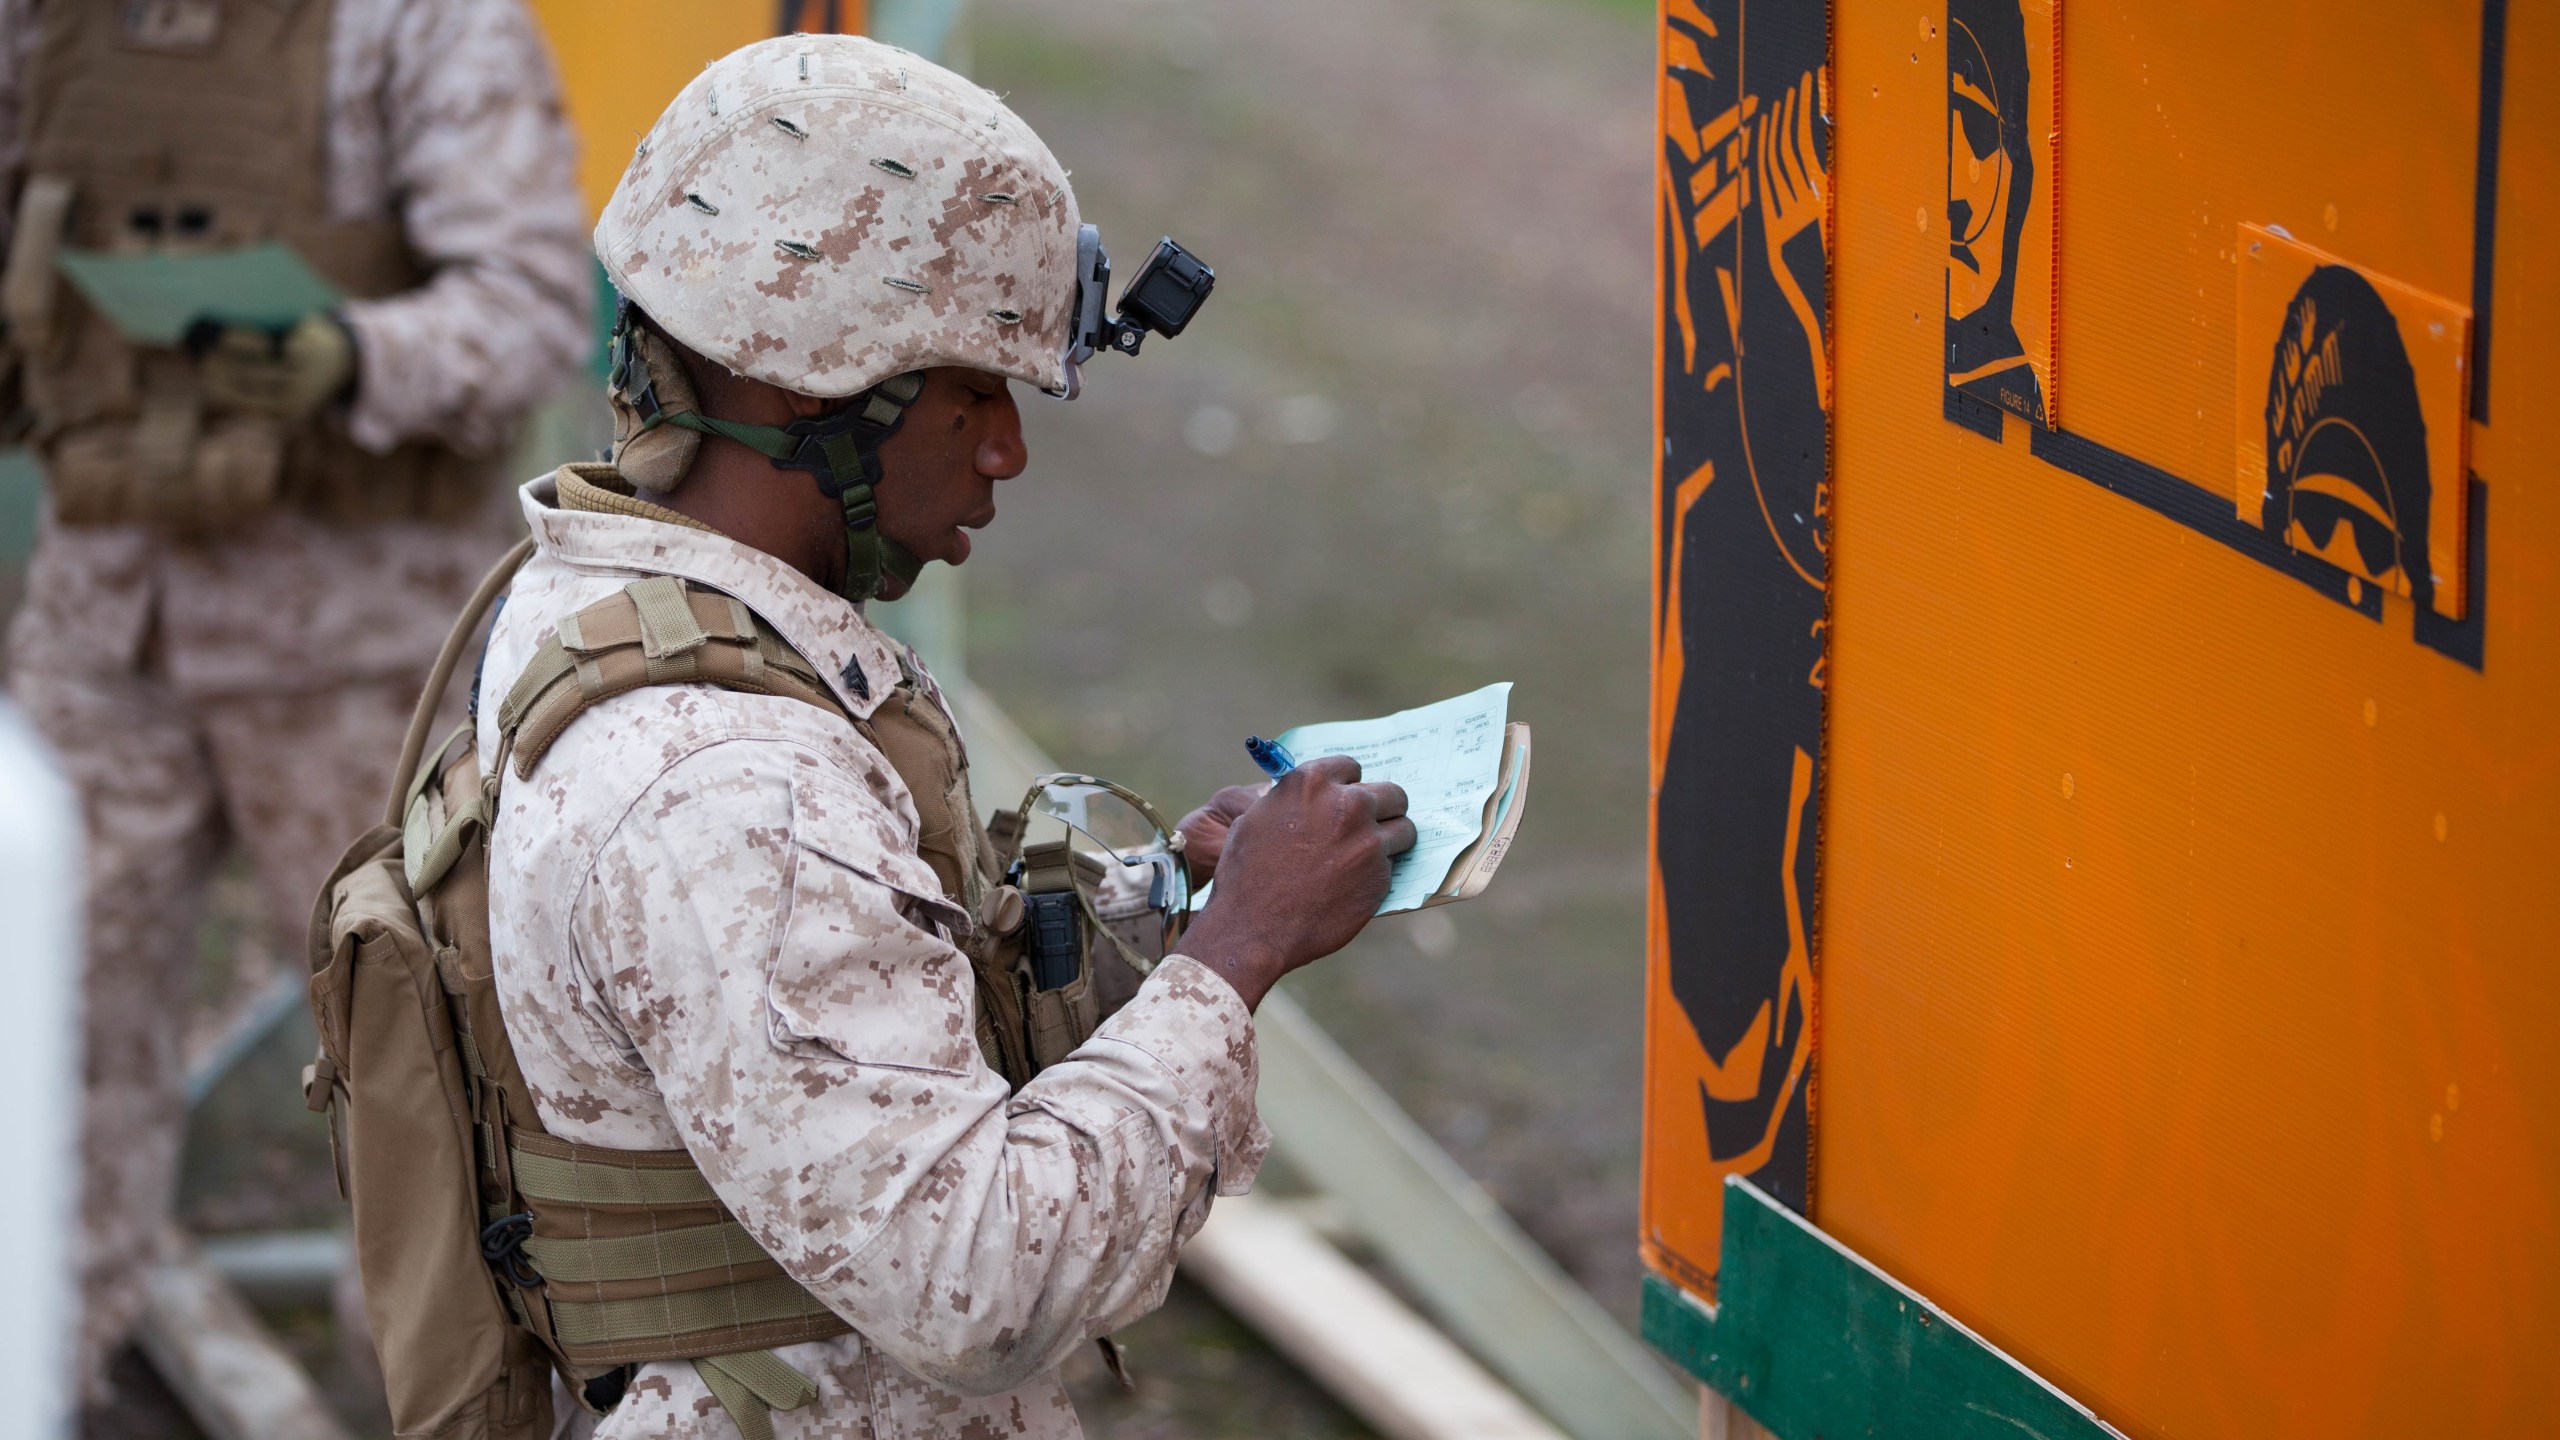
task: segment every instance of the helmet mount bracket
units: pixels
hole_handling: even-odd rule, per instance
[[[1150,331],[1171,337],[1181,334],[1215,287],[1215,271],[1170,237],[1164,237],[1122,290],[1113,314],[1104,314],[1113,265],[1096,226],[1087,224],[1080,227],[1078,241],[1076,319],[1067,359],[1072,368],[1105,348],[1135,357]]]

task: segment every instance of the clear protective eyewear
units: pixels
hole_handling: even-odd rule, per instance
[[[1183,837],[1144,796],[1114,782],[1082,773],[1063,772],[1036,776],[1019,810],[1027,822],[1036,816],[1056,821],[1084,843],[1074,846],[1106,861],[1106,895],[1083,897],[1098,924],[1118,918],[1140,906],[1163,915],[1165,951],[1169,954],[1189,905],[1189,887]]]

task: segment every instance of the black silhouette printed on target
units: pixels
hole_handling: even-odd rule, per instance
[[[1827,44],[1823,5],[1729,0],[1699,6],[1709,23],[1667,22],[1695,42],[1705,68],[1673,70],[1693,116],[1722,138],[1694,159],[1669,147],[1661,244],[1686,252],[1664,297],[1662,567],[1678,577],[1676,627],[1685,657],[1655,802],[1670,990],[1724,1080],[1695,1090],[1709,1154],[1800,1211],[1809,1203],[1812,959],[1820,806],[1828,532],[1827,192],[1831,129],[1820,105]],[[1704,485],[1681,502],[1682,481]]]
[[[2019,336],[2014,313],[2019,248],[2037,180],[2029,117],[2031,81],[2024,15],[2016,0],[1950,0],[1947,34],[1949,140],[1946,340],[1948,387],[2042,424],[2045,419],[2045,396]],[[1979,303],[1965,303],[1969,291]]]
[[[2412,598],[2423,617],[2435,597],[2428,528],[2432,495],[2426,428],[2413,369],[2392,310],[2368,281],[2350,267],[2325,264],[2306,279],[2290,303],[2270,365],[2266,411],[2267,482],[2260,525],[2278,541],[2337,560],[2352,556],[2356,563],[2343,567]]]

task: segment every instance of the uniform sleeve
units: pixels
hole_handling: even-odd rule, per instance
[[[915,820],[903,800],[790,746],[740,741],[716,746],[673,767],[600,850],[575,922],[581,962],[652,1075],[684,1141],[724,1201],[781,1265],[903,1367],[957,1391],[999,1394],[1060,1363],[1077,1344],[1131,1321],[1161,1303],[1183,1240],[1205,1220],[1211,1196],[1248,1185],[1268,1143],[1253,1106],[1257,1064],[1249,1011],[1221,977],[1185,957],[1167,960],[1123,1011],[1072,1056],[1016,1095],[978,1057],[971,965],[944,937],[956,917],[911,845]]]
[[[572,375],[588,344],[594,292],[575,152],[547,46],[521,0],[415,0],[397,7],[380,73],[385,164],[405,236],[433,274],[418,290],[346,305],[343,315],[359,342],[360,370],[348,427],[359,444],[382,452],[405,440],[434,437],[463,450],[485,453],[504,443],[523,414]]]
[[[0,194],[7,198],[6,206],[0,206],[0,255],[4,255],[14,233],[17,198],[25,177],[26,145],[23,116],[26,73],[37,37],[27,0],[0,0]]]

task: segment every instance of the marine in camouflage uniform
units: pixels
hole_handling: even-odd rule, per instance
[[[544,1129],[579,1145],[686,1152],[757,1245],[855,1332],[773,1352],[815,1385],[815,1399],[769,1416],[775,1436],[976,1440],[1080,1434],[1056,1368],[1072,1349],[1155,1308],[1214,1197],[1248,1187],[1265,1153],[1251,1007],[1281,970],[1344,944],[1385,894],[1388,855],[1411,840],[1398,791],[1337,782],[1349,761],[1317,762],[1239,819],[1216,902],[1124,1007],[1069,1056],[1014,1091],[980,1053],[969,912],[929,861],[932,811],[862,727],[908,675],[931,697],[931,679],[868,622],[859,601],[902,591],[919,563],[868,510],[941,481],[880,449],[831,453],[812,478],[741,451],[717,452],[743,495],[844,493],[844,582],[713,529],[690,510],[714,454],[697,428],[797,461],[781,427],[741,425],[687,385],[712,366],[800,397],[853,397],[797,427],[887,418],[889,438],[834,428],[851,449],[989,425],[967,484],[1005,479],[1022,467],[1018,420],[995,375],[1071,392],[1079,217],[1062,168],[1030,130],[989,92],[912,56],[859,38],[809,35],[750,45],[697,76],[646,138],[596,231],[599,256],[629,301],[636,371],[619,375],[616,468],[571,466],[523,491],[536,546],[493,630],[481,694],[502,695],[561,621],[645,576],[673,576],[739,600],[828,681],[845,714],[778,696],[666,683],[595,701],[526,772],[504,769],[489,835],[491,944],[506,1029]],[[737,1434],[693,1363],[643,1363],[594,1432],[601,1438]],[[1301,803],[1356,814],[1337,852],[1274,853],[1326,830]],[[505,729],[493,700],[479,709],[479,759],[499,775]],[[1234,939],[1257,894],[1270,898],[1258,970]],[[1277,934],[1317,911],[1344,916],[1316,940]],[[956,528],[929,545],[955,564],[968,550]],[[969,385],[969,399],[934,400],[931,384]]]
[[[1247,1188],[1268,1145],[1253,1103],[1256,1069],[1250,1017],[1234,989],[1190,959],[1175,957],[1069,1062],[1011,1095],[974,1040],[970,962],[952,942],[969,926],[918,853],[917,805],[883,755],[838,715],[791,699],[687,687],[646,689],[602,704],[566,729],[528,782],[507,777],[494,834],[491,925],[507,1028],[546,1129],[580,1144],[686,1151],[765,1250],[858,1333],[775,1352],[818,1387],[814,1403],[772,1417],[778,1436],[1073,1436],[1079,1430],[1054,1368],[1072,1348],[1155,1309],[1172,1277],[1179,1242],[1205,1219],[1211,1195]],[[677,575],[740,599],[833,682],[849,713],[867,718],[900,682],[902,654],[852,606],[773,557],[717,535],[635,515],[565,509],[549,481],[528,488],[525,509],[540,550],[517,580],[488,653],[488,676],[518,673],[553,623],[649,574]],[[598,1436],[735,1436],[692,1364],[645,1365]],[[492,703],[482,707],[484,762],[497,756]]]
[[[179,0],[151,6],[0,1],[0,156],[13,198],[31,190],[29,175],[70,163],[74,232],[125,217],[80,217],[123,182],[112,153],[86,160],[57,143],[81,101],[111,105],[145,138],[100,129],[101,142],[166,143],[178,183],[230,157],[189,148],[187,109],[136,79],[203,49],[213,70],[203,124],[240,123],[270,109],[281,128],[236,151],[281,163],[275,207],[289,238],[364,233],[409,283],[336,310],[354,348],[348,387],[299,431],[335,446],[306,491],[184,533],[148,520],[66,523],[62,494],[49,495],[10,648],[10,690],[51,742],[80,791],[89,832],[82,1372],[95,1399],[102,1359],[130,1329],[170,1201],[182,1131],[180,1038],[208,875],[228,842],[243,845],[280,933],[296,937],[337,851],[372,819],[418,683],[456,607],[505,542],[507,506],[488,468],[529,406],[576,369],[592,309],[573,151],[547,49],[520,0]],[[365,495],[420,458],[443,475],[433,518],[403,518]],[[47,405],[78,411],[100,397],[36,393],[39,454],[50,458]],[[284,26],[271,55],[242,57],[219,47],[270,23]],[[184,207],[132,216],[183,235],[198,219]],[[215,217],[210,240],[250,239]]]

